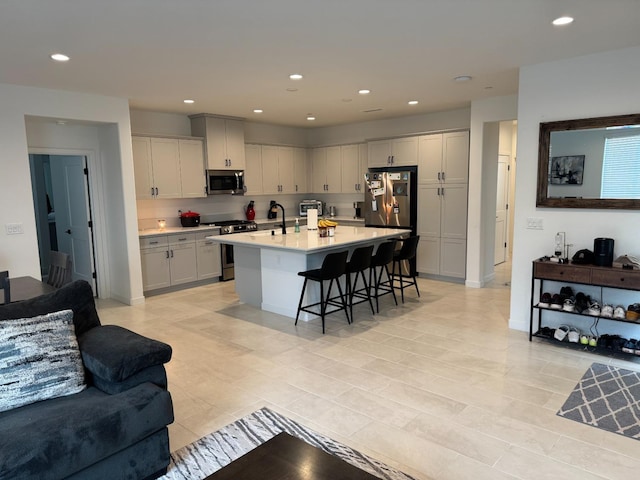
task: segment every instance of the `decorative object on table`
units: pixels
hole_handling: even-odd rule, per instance
[[[613,262],[614,243],[614,239],[610,238],[595,238],[594,241],[594,265],[599,266],[611,267]]]
[[[587,249],[583,249],[576,252],[572,258],[572,263],[586,265],[594,263],[594,256],[593,252]]]
[[[628,270],[640,270],[640,261],[637,257],[627,254],[625,254],[616,258],[611,265],[616,268],[620,268]]]
[[[277,202],[273,200],[271,200],[267,216],[268,219],[276,219],[277,217],[277,210],[278,212]]]
[[[571,155],[569,156],[560,156],[552,157],[549,163],[549,183],[553,185],[582,185],[583,179],[585,155]]]
[[[165,219],[162,219],[158,220],[158,227],[160,230],[164,230],[166,227],[166,221]]]
[[[246,212],[246,219],[252,222],[255,218],[255,216],[254,201],[250,201],[247,207]]]
[[[635,439],[640,439],[640,424],[638,420],[640,416],[640,372],[633,371],[599,363],[593,363],[576,386],[557,414],[562,417]]]
[[[192,211],[183,212],[179,209],[180,219],[182,227],[196,227],[200,225],[200,214]]]
[[[303,440],[309,444],[341,459],[354,466],[379,478],[389,480],[413,480],[411,476],[338,442],[311,430],[296,422],[265,407],[172,453],[172,460],[167,473],[159,480],[201,480],[282,432]]]

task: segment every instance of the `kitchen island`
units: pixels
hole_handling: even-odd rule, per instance
[[[280,230],[250,232],[231,235],[207,237],[212,241],[234,245],[235,279],[235,288],[241,302],[255,306],[264,310],[295,318],[300,294],[304,279],[298,276],[298,272],[320,267],[324,258],[327,253],[346,250],[352,251],[357,247],[370,244],[377,245],[390,239],[408,235],[408,230],[388,228],[372,228],[357,226],[338,226],[333,237],[320,237],[317,230],[307,230],[304,226],[299,233],[294,233],[292,227],[287,228],[287,234],[283,235]],[[318,300],[319,294],[319,285],[308,285],[305,303],[312,303]],[[303,311],[299,317],[304,320],[316,317]]]

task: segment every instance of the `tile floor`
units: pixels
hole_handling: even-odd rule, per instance
[[[104,299],[97,302],[103,324],[118,324],[173,345],[173,359],[167,367],[176,420],[170,427],[171,450],[175,450],[264,405],[421,479],[634,479],[640,471],[640,442],[555,416],[556,412],[591,363],[597,361],[637,369],[635,364],[528,341],[526,333],[508,330],[509,298],[509,263],[499,267],[495,280],[488,288],[478,289],[420,278],[421,299],[410,291],[404,303],[396,307],[388,295],[381,303],[381,313],[373,316],[365,303],[356,307],[354,325],[347,325],[342,313],[329,317],[326,336],[321,334],[319,320],[294,327],[293,320],[239,304],[231,281],[148,298],[144,305],[132,307]]]

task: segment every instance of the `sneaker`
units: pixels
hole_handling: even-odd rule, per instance
[[[612,341],[612,349],[615,351],[622,351],[624,346],[628,341],[625,337],[620,337],[616,335],[617,336],[613,336]]]
[[[622,351],[626,353],[635,354],[635,351],[637,347],[637,343],[635,339],[630,339],[626,341],[622,347]]]
[[[598,346],[598,338],[596,337],[589,337],[589,341],[588,342],[589,346],[594,347]]]
[[[566,298],[574,297],[574,293],[572,287],[568,286],[564,286],[566,287],[562,287],[560,291],[560,295]]]
[[[616,319],[626,319],[626,312],[624,308],[620,305],[619,305],[614,309],[613,318]]]
[[[554,294],[552,298],[551,305],[550,303],[550,308],[559,310],[562,309],[562,308],[564,301],[562,297],[558,294]]]
[[[565,325],[561,325],[555,330],[554,334],[554,338],[559,341],[563,341],[566,337],[569,332],[569,326]]]
[[[540,299],[538,306],[541,307],[545,308],[549,308],[552,300],[552,297],[550,293],[544,292],[546,293],[543,293]]]
[[[634,303],[636,304],[629,305],[626,312],[626,318],[627,320],[636,321],[640,318],[640,304],[638,303]]]
[[[574,327],[570,327],[568,334],[568,339],[570,343],[578,343],[580,338],[580,333],[578,329]]]
[[[575,301],[571,298],[566,298],[564,302],[562,308],[563,311],[571,312],[575,312]]]
[[[613,318],[614,308],[611,304],[606,304],[602,307],[601,311],[600,316],[607,318]]]
[[[601,310],[601,308],[598,302],[594,301],[589,305],[588,311],[587,311],[589,315],[594,316],[600,316]]]
[[[589,338],[588,336],[583,334],[583,335],[580,336],[580,344],[587,345],[589,344]]]
[[[587,310],[589,305],[591,301],[590,297],[586,295],[579,291],[576,295],[576,302],[575,306],[578,313],[581,313]]]

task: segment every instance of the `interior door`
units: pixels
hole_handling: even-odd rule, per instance
[[[88,181],[88,174],[85,174],[86,164],[86,156],[59,156],[51,156],[51,175],[55,209],[58,250],[71,255],[72,265],[72,280],[86,280],[95,291],[93,246],[90,219]]]
[[[497,265],[507,260],[507,240],[508,224],[507,220],[508,204],[509,180],[509,157],[506,155],[499,155],[498,171],[497,178],[496,211],[495,240],[495,251],[494,264]]]

